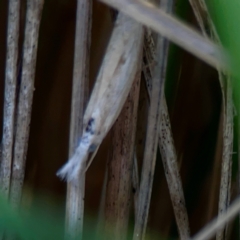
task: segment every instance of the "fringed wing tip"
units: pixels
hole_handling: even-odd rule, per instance
[[[63,168],[65,167],[61,168],[61,169],[57,171],[56,176],[60,178],[61,180],[66,181],[68,179],[66,171],[65,172]]]
[[[77,174],[78,175],[81,163],[81,159],[79,159],[79,155],[77,154],[75,154],[61,169],[57,172],[57,176],[64,180],[68,182],[70,182],[77,178]]]
[[[79,151],[76,151],[76,152],[72,158],[58,171],[56,175],[63,180],[68,182],[72,182],[77,181],[79,175],[81,171],[83,162],[87,160],[86,159],[88,155],[87,153],[81,154],[79,154]]]
[[[62,171],[62,169],[60,169],[56,174],[60,179],[69,183],[72,182],[70,183],[78,185],[77,184],[78,180],[77,176],[75,176],[71,174],[69,174],[69,172]]]
[[[69,183],[73,184],[77,186],[79,182],[79,178],[78,177],[79,171],[71,171],[66,167],[68,167],[67,164],[61,168],[56,174],[60,179]]]

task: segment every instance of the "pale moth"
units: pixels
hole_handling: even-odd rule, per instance
[[[141,25],[127,16],[119,12],[119,14],[104,58],[92,93],[84,115],[82,136],[79,144],[74,154],[70,159],[57,173],[58,176],[63,179],[74,182],[82,171],[86,171],[83,168],[89,158],[89,154],[92,153],[92,158],[94,157],[102,141],[112,126],[119,114],[128,95],[136,73],[142,46],[143,30]]]

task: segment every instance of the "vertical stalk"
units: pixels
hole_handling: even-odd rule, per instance
[[[89,88],[89,66],[91,26],[92,4],[92,0],[78,0],[77,5],[76,21],[75,40],[74,65],[72,92],[71,115],[70,129],[69,148],[69,158],[71,158],[74,153],[82,134],[83,116],[87,100]],[[84,209],[85,181],[85,173],[82,172],[78,174],[76,183],[69,182],[67,186],[66,218],[66,237],[70,237],[74,239],[82,236],[83,225]]]
[[[29,131],[31,116],[32,104],[34,88],[35,69],[36,65],[37,51],[39,31],[41,16],[44,0],[28,0],[27,3],[26,24],[25,29],[24,50],[23,51],[23,62],[21,79],[20,86],[19,101],[17,111],[16,130],[16,134],[13,157],[12,175],[11,180],[10,200],[14,207],[18,207],[20,205],[25,171],[25,164],[28,145]]]
[[[223,76],[225,82],[225,86],[226,90],[223,93],[223,102],[224,106],[223,109],[224,113],[223,124],[223,147],[221,177],[220,187],[219,200],[219,206],[218,213],[220,218],[223,212],[226,211],[230,204],[231,186],[232,162],[233,139],[233,112],[232,93],[231,78]],[[228,223],[225,228],[218,231],[216,240],[226,239],[227,233]],[[218,74],[222,74],[221,72]]]
[[[233,108],[232,93],[231,78],[218,68],[219,80],[222,92],[223,104],[222,110],[223,112],[223,148],[222,159],[221,174],[218,212],[220,217],[222,213],[226,210],[229,205],[230,201],[231,180],[232,164],[233,137]],[[211,33],[211,38],[217,42],[221,44],[220,39],[218,35],[214,25],[208,12],[206,4],[203,0],[196,0],[198,1],[188,0],[192,6],[195,15],[201,28],[203,35],[207,36],[206,24],[210,27]],[[219,240],[226,239],[228,224],[225,229],[218,231],[216,239]]]
[[[1,189],[4,195],[8,198],[10,187],[11,170],[12,162],[12,154],[14,131],[14,120],[16,104],[16,96],[17,74],[18,46],[19,32],[20,10],[20,0],[9,0],[8,15],[7,45],[7,53],[5,75],[5,80],[4,103],[3,130],[2,143],[2,155],[0,171],[1,181]]]
[[[112,135],[112,154],[109,161],[108,178],[106,197],[106,208],[105,212],[106,224],[106,231],[110,230],[112,239],[126,239],[128,227],[129,213],[131,202],[132,173],[133,169],[133,157],[135,142],[135,135],[138,103],[140,84],[141,69],[139,64],[138,70],[133,84],[130,93],[116,122],[113,126]]]
[[[160,124],[158,137],[159,141],[159,147],[161,154],[165,174],[169,190],[174,212],[178,229],[179,234],[181,239],[186,239],[190,236],[190,232],[187,211],[185,205],[185,200],[182,186],[182,182],[179,173],[176,150],[174,144],[171,127],[165,95],[163,94],[161,102],[160,120]],[[148,40],[145,44],[145,53],[149,62],[147,63],[149,71],[144,71],[144,74],[149,95],[150,95],[152,86],[152,77],[151,62],[155,51],[154,46],[154,41],[151,34],[148,34]],[[161,9],[171,14],[174,2],[175,1],[170,0],[161,0]],[[168,40],[164,39],[165,47],[165,56],[163,59],[163,77],[165,82],[165,76],[168,59],[168,49],[169,45]]]
[[[156,53],[155,59],[156,63],[153,72],[152,88],[150,100],[151,103],[149,112],[147,130],[146,140],[145,147],[142,170],[140,186],[138,198],[137,211],[137,217],[135,221],[134,232],[133,240],[143,239],[145,235],[147,222],[150,203],[155,166],[156,162],[156,158],[158,138],[159,123],[160,113],[160,103],[162,98],[164,82],[165,72],[165,66],[166,62],[164,60],[166,53],[165,42],[163,37],[158,35]]]

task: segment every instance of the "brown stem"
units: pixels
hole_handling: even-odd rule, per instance
[[[105,212],[106,222],[106,231],[111,230],[111,238],[116,239],[126,239],[128,227],[129,213],[131,202],[132,173],[133,169],[133,157],[135,142],[135,136],[137,113],[139,93],[141,70],[139,67],[132,87],[130,93],[116,122],[113,126],[112,135],[112,149],[109,163],[107,188],[106,197],[106,208]]]

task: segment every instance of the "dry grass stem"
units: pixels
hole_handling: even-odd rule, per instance
[[[0,170],[1,182],[1,189],[4,195],[8,198],[10,187],[11,170],[12,162],[13,136],[14,138],[14,120],[16,104],[16,96],[17,74],[18,45],[19,33],[20,7],[20,0],[10,0],[9,3],[7,41],[7,53],[6,60],[5,79],[4,102],[3,130],[2,143],[2,156]]]
[[[160,103],[162,96],[163,92],[165,69],[165,64],[164,59],[166,55],[166,47],[164,43],[163,37],[159,36],[158,35],[156,53],[155,58],[156,64],[153,71],[152,82],[152,88],[150,100],[151,103],[148,115],[148,119],[147,132],[145,146],[143,162],[141,178],[137,207],[137,218],[135,219],[134,234],[133,239],[140,239],[144,238],[146,230],[149,209],[151,197],[153,180],[156,161],[157,146],[158,140],[159,121],[160,115]]]
[[[216,30],[209,13],[205,2],[204,0],[200,0],[192,1],[194,0],[189,0],[190,3],[192,7],[197,20],[199,25],[201,28],[202,33],[206,36],[208,35],[207,30],[208,27],[210,31],[210,37],[211,39],[219,44],[220,44],[220,40]],[[223,99],[224,119],[226,117],[225,110],[226,94],[225,91],[226,86],[225,83],[225,77],[223,72],[219,69],[217,69],[218,71],[219,76],[219,80],[221,88]]]
[[[189,240],[206,240],[210,239],[220,230],[230,221],[240,212],[240,198],[237,198],[229,207],[226,211],[225,211],[218,217],[217,217],[212,221],[198,233],[192,238]]]
[[[130,18],[122,14],[119,14],[117,21],[104,58],[89,102],[84,117],[83,132],[80,143],[73,156],[63,168],[57,173],[60,177],[65,178],[69,181],[75,181],[76,177],[83,167],[83,165],[87,160],[91,152],[96,152],[103,139],[110,129],[118,116],[126,100],[132,85],[136,73],[141,46],[142,38],[142,26]]]
[[[198,23],[204,36],[207,37],[208,37],[206,26],[207,22],[206,22],[208,15],[207,9],[204,1],[200,0],[189,0]]]
[[[220,188],[219,205],[219,215],[229,207],[230,199],[231,182],[232,162],[233,138],[233,110],[232,93],[231,78],[227,75],[226,75],[218,69],[219,77],[222,93],[223,101],[223,105],[222,109],[223,113],[223,145],[222,164]],[[189,0],[193,8],[195,15],[202,30],[205,36],[207,35],[206,25],[208,25],[211,31],[211,38],[220,44],[220,40],[210,16],[204,1],[200,0],[197,1]],[[224,229],[219,231],[217,235],[217,240],[221,240],[226,238],[226,231],[224,235]]]
[[[75,41],[74,62],[73,77],[72,92],[71,115],[70,129],[69,148],[69,158],[73,155],[75,150],[79,143],[83,128],[83,117],[88,95],[89,87],[89,65],[91,25],[92,5],[91,0],[78,0],[77,5],[76,18]],[[81,172],[77,177],[75,184],[68,183],[67,188],[66,211],[66,236],[72,239],[82,236],[83,225],[84,209],[85,183],[85,172]]]
[[[186,50],[190,52],[197,57],[216,68],[229,69],[226,56],[221,48],[205,37],[202,36],[197,32],[190,27],[180,21],[169,15],[165,13],[160,9],[151,4],[141,0],[100,0],[109,5],[130,16],[139,22],[151,28],[160,34],[181,47]]]
[[[223,96],[223,102],[225,106],[223,108],[224,112],[223,127],[223,151],[222,160],[221,179],[220,186],[219,207],[219,217],[221,217],[222,212],[224,212],[228,207],[230,202],[231,188],[231,184],[232,162],[233,140],[233,111],[232,92],[231,79],[229,78],[225,78],[226,84],[225,100]],[[219,231],[217,235],[217,240],[221,240],[226,238],[227,233],[223,231]]]
[[[139,177],[138,164],[136,155],[136,151],[134,151],[133,164],[132,180],[132,184],[134,197],[134,211],[135,219],[137,219],[137,205],[138,201],[139,187]]]
[[[187,210],[186,211],[185,200],[182,185],[181,179],[179,173],[179,169],[177,159],[176,151],[172,134],[171,125],[169,118],[168,110],[166,102],[165,95],[163,95],[161,106],[160,118],[159,139],[159,147],[161,154],[162,159],[165,173],[167,181],[171,199],[178,228],[179,234],[182,239],[187,239],[190,233]],[[148,90],[149,94],[151,91],[150,87],[151,85],[151,81],[146,73],[145,78],[147,82]]]
[[[161,154],[162,159],[165,173],[170,193],[171,200],[173,205],[174,211],[179,233],[181,239],[188,239],[190,232],[187,211],[185,205],[185,200],[182,185],[181,179],[179,174],[179,170],[174,142],[171,129],[171,124],[169,118],[168,110],[166,102],[165,95],[163,95],[161,106],[160,118],[159,137],[159,147]],[[149,94],[151,91],[150,87],[151,85],[151,81],[146,73],[145,78],[147,82],[148,90]]]
[[[180,237],[180,239],[186,239],[190,236],[190,232],[187,211],[185,205],[185,200],[182,185],[181,179],[179,173],[176,151],[174,145],[171,128],[171,124],[169,118],[168,110],[164,93],[161,102],[160,120],[159,135],[159,147],[161,154],[165,173],[172,203]],[[145,54],[150,62],[146,64],[149,66],[149,71],[144,71],[144,75],[146,80],[149,94],[150,95],[152,83],[151,82],[152,74],[151,67],[151,62],[153,58],[154,48],[154,41],[150,39],[152,34],[149,34],[145,45],[150,45],[145,47]],[[169,0],[161,1],[161,10],[168,12],[172,12],[173,2]],[[163,77],[165,80],[165,75],[167,63],[168,55],[168,40],[164,38],[165,50],[165,54],[163,66]]]
[[[17,207],[20,203],[21,199],[22,189],[25,171],[25,165],[27,149],[28,145],[29,133],[29,129],[31,117],[32,103],[34,88],[35,69],[36,63],[38,40],[40,22],[41,18],[41,14],[44,2],[44,0],[28,0],[27,3],[26,24],[25,29],[24,47],[23,54],[23,62],[21,80],[20,85],[19,101],[17,110],[16,131],[16,136],[14,146],[13,161],[11,181],[10,199],[12,204]]]
[[[106,195],[106,207],[105,211],[106,231],[111,231],[111,238],[116,239],[126,239],[128,230],[129,213],[132,199],[132,184],[133,160],[135,142],[137,113],[139,95],[141,71],[140,63],[136,74],[135,79],[128,97],[118,118],[113,126],[112,133],[112,142],[111,157],[109,158],[108,179]]]
[[[177,224],[179,234],[181,240],[188,239],[190,234],[190,230],[189,225],[188,216],[185,204],[185,200],[182,185],[181,179],[179,173],[176,151],[174,145],[171,129],[171,125],[169,119],[165,97],[163,97],[162,103],[163,107],[161,109],[161,119],[159,133],[159,146],[162,158],[165,173],[167,181],[171,199]]]

